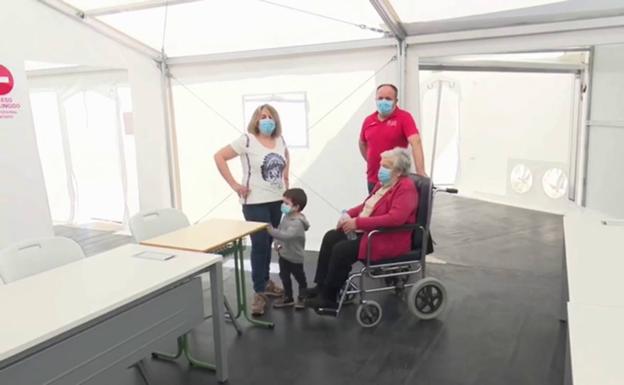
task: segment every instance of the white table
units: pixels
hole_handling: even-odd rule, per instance
[[[624,335],[622,326],[624,319],[624,281],[621,276],[624,271],[624,226],[619,225],[617,221],[608,221],[614,225],[605,225],[604,221],[610,218],[595,211],[574,207],[564,217],[565,255],[563,263],[562,286],[562,319],[568,320],[568,338],[565,375],[564,384],[595,385],[624,384],[624,377],[618,365]]]
[[[622,371],[622,348],[624,344],[624,307],[609,307],[569,303],[568,308],[569,319],[568,324],[570,339],[568,363],[571,363],[572,382],[576,385],[624,385],[624,371]]]
[[[133,257],[138,253],[147,250],[173,253],[169,250],[131,244],[35,275],[0,287],[0,384],[20,385],[51,384],[117,384],[127,377],[128,368],[148,357],[153,351],[168,347],[171,341],[188,332],[203,321],[203,303],[201,281],[196,275],[209,269],[210,273],[217,379],[222,382],[227,380],[227,366],[223,335],[224,320],[221,302],[223,297],[221,256],[177,251],[174,258],[166,261],[149,260]]]
[[[146,240],[140,244],[180,250],[213,253],[223,249],[227,244],[234,243],[235,275],[238,312],[233,315],[233,320],[239,318],[242,313],[251,324],[262,327],[273,328],[274,324],[270,322],[254,319],[249,315],[246,302],[246,290],[243,251],[243,237],[266,230],[268,223],[239,220],[233,220],[212,218],[206,221]],[[197,362],[198,366],[202,366],[202,362]]]
[[[565,250],[565,271],[564,279],[567,278],[568,301],[575,303],[582,303],[591,305],[624,306],[624,280],[622,276],[624,269],[624,226],[604,225],[602,222],[606,217],[595,212],[581,209],[569,212],[564,218]]]

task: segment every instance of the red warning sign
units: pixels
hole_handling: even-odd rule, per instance
[[[0,64],[0,95],[5,95],[11,92],[14,86],[14,79],[12,73],[4,66]]]
[[[0,119],[14,119],[18,114],[21,108],[21,104],[11,96],[7,94],[14,90],[14,77],[10,70],[6,67],[0,64]]]

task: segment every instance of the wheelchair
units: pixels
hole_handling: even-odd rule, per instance
[[[409,174],[419,193],[419,202],[416,223],[389,228],[381,228],[368,233],[368,247],[366,260],[362,261],[364,266],[358,271],[349,275],[343,287],[338,294],[338,309],[318,309],[322,313],[338,316],[343,306],[356,300],[359,304],[356,313],[356,319],[361,326],[367,328],[374,327],[381,321],[383,313],[382,308],[378,302],[367,298],[368,294],[377,292],[392,291],[401,297],[405,297],[408,308],[413,315],[420,319],[427,320],[435,318],[443,311],[447,301],[447,290],[441,281],[435,278],[425,276],[426,268],[426,255],[433,252],[433,242],[429,231],[432,209],[433,197],[435,192],[457,193],[457,189],[452,188],[440,189],[433,186],[430,178],[413,174]],[[372,262],[370,260],[371,245],[377,235],[385,233],[412,231],[412,249],[407,253],[395,258]],[[366,278],[378,281],[382,279],[383,287],[366,287]],[[409,282],[413,276],[417,277],[417,281]]]

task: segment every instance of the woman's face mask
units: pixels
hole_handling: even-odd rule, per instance
[[[275,129],[275,122],[273,119],[269,118],[259,119],[259,129],[260,133],[266,136],[271,136],[273,133]]]

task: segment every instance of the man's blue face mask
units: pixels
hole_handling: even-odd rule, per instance
[[[387,116],[391,113],[394,106],[394,102],[390,100],[382,99],[377,99],[376,102],[378,112],[383,116]]]

